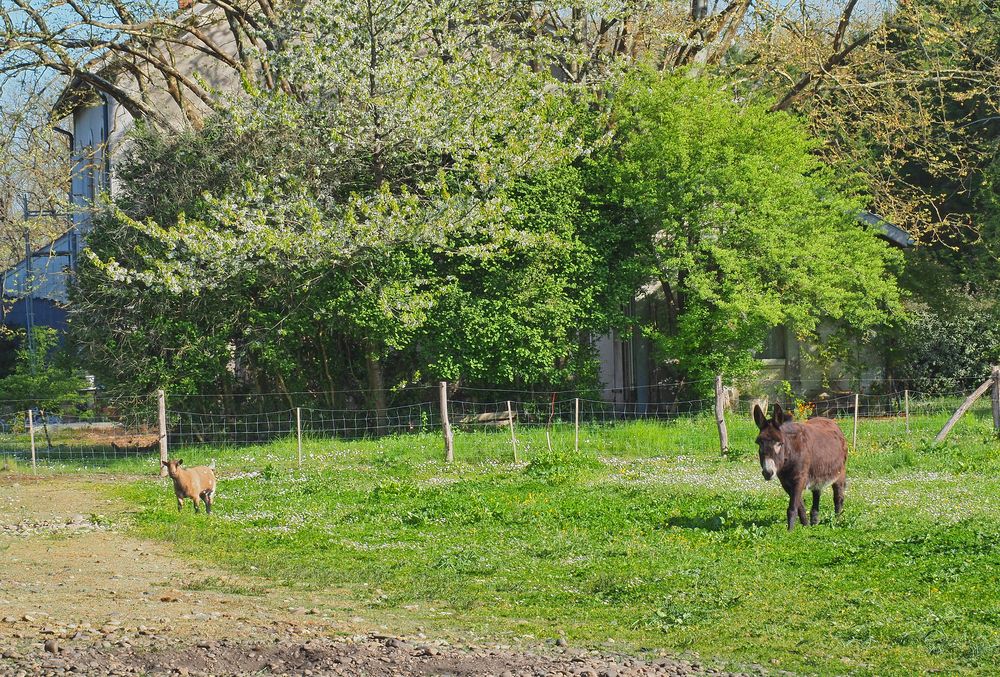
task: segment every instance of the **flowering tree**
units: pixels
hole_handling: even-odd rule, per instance
[[[553,48],[549,39],[525,28],[499,3],[318,0],[285,17],[286,49],[272,55],[272,65],[295,93],[254,92],[176,143],[151,134],[138,139],[133,164],[123,166],[124,194],[95,230],[75,301],[80,336],[98,362],[120,379],[131,373],[178,386],[178,365],[187,361],[188,388],[238,377],[225,369],[235,360],[286,391],[306,360],[314,360],[333,392],[339,366],[362,364],[372,405],[383,412],[387,400],[386,364],[411,363],[418,352],[435,375],[452,378],[464,373],[496,380],[490,357],[476,352],[476,368],[455,347],[483,347],[483,336],[501,336],[494,317],[523,328],[537,324],[534,349],[494,358],[505,377],[552,378],[574,355],[569,334],[587,326],[569,271],[585,263],[584,246],[573,238],[570,209],[539,214],[514,202],[527,191],[549,202],[580,188],[567,164],[579,150],[571,132],[577,106],[566,86],[531,67],[531,55],[545,56]],[[536,277],[510,277],[507,289],[484,283],[483,266],[501,268],[516,261]],[[491,301],[510,312],[480,315],[491,328],[473,324],[462,307]],[[190,349],[168,357],[164,337],[182,337]],[[125,353],[120,348],[134,341],[142,348]],[[412,373],[395,372],[396,380],[418,378]]]

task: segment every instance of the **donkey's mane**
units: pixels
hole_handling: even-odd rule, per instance
[[[780,426],[780,430],[784,436],[785,435],[798,436],[804,432],[804,425],[805,424],[793,421],[787,421]]]

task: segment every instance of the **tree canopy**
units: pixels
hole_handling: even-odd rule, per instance
[[[575,234],[581,180],[570,162],[579,151],[572,129],[579,105],[565,86],[524,58],[547,49],[547,41],[525,36],[495,4],[382,3],[378,6],[330,1],[312,3],[292,24],[297,39],[274,58],[275,67],[300,95],[255,90],[197,130],[167,140],[153,129],[140,136],[120,174],[126,185],[118,204],[110,207],[93,234],[74,300],[77,334],[111,382],[138,376],[146,387],[165,382],[180,393],[229,388],[241,383],[288,392],[297,388],[327,392],[331,403],[343,402],[342,392],[362,385],[376,409],[384,410],[389,388],[425,377],[524,383],[565,381],[586,348],[574,336],[591,325],[590,293],[580,288],[593,258]]]
[[[703,381],[722,371],[732,376],[751,373],[756,363],[752,355],[762,347],[769,328],[785,323],[802,339],[817,339],[820,322],[833,319],[856,336],[881,326],[901,309],[894,278],[901,257],[856,219],[864,200],[854,185],[823,164],[804,125],[789,115],[769,111],[766,103],[735,100],[720,81],[641,74],[628,78],[611,96],[609,107],[615,138],[612,147],[592,160],[589,189],[600,200],[599,209],[622,240],[617,246],[633,264],[633,292],[650,279],[656,280],[665,302],[664,313],[646,331],[660,346],[661,356],[678,360],[678,375]],[[826,343],[836,343],[837,337],[823,337]]]
[[[359,386],[378,410],[386,409],[386,393],[399,385],[441,378],[466,384],[591,387],[597,384],[591,339],[636,321],[623,308],[654,280],[666,299],[664,323],[644,327],[684,378],[698,380],[719,371],[746,375],[770,327],[785,323],[804,338],[814,336],[822,319],[838,320],[856,336],[883,324],[900,305],[892,277],[899,258],[854,218],[862,203],[858,191],[819,159],[803,124],[760,103],[739,102],[716,79],[664,77],[640,70],[609,81],[593,98],[515,62],[492,73],[508,104],[474,100],[449,49],[439,55],[442,80],[427,90],[420,78],[400,104],[406,69],[373,81],[393,90],[393,98],[348,96],[340,113],[318,86],[315,99],[261,93],[176,140],[148,130],[135,138],[132,157],[121,169],[126,189],[99,221],[74,300],[76,333],[108,381],[166,385],[180,395],[240,388],[323,391],[331,404],[344,403]],[[298,80],[333,67],[322,61],[296,63]],[[452,80],[465,107],[438,106]],[[425,65],[429,56],[415,46],[393,58]],[[371,86],[370,73],[343,68]],[[470,87],[483,87],[481,67]],[[470,140],[468,128],[490,130]]]

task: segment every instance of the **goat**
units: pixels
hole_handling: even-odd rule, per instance
[[[214,458],[209,466],[199,466],[188,469],[182,468],[183,459],[170,460],[161,462],[167,469],[169,475],[173,481],[175,494],[178,504],[178,511],[182,511],[185,498],[190,498],[193,502],[194,511],[198,513],[201,500],[205,503],[206,513],[211,514],[216,485],[216,479],[214,471],[215,463]]]

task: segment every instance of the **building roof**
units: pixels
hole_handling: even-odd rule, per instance
[[[101,94],[97,87],[90,83],[85,81],[78,76],[74,76],[63,89],[50,111],[50,119],[54,124],[70,115],[76,109],[82,106],[99,105],[102,101]],[[98,73],[103,77],[111,76],[111,67],[106,67]]]
[[[904,230],[898,226],[869,211],[863,211],[858,214],[859,220],[877,230],[882,237],[891,243],[901,248],[908,248],[913,247],[916,243],[914,239]]]
[[[50,117],[54,123],[64,118],[80,105],[89,105],[99,102],[101,95],[99,87],[75,74],[66,84],[51,109]],[[122,74],[129,71],[128,65],[111,49],[107,49],[83,65],[83,69],[94,73],[106,80],[113,82]],[[178,23],[214,10],[215,6],[190,0],[179,0],[177,9],[169,18]],[[127,44],[132,42],[132,38],[128,38],[123,42]]]

